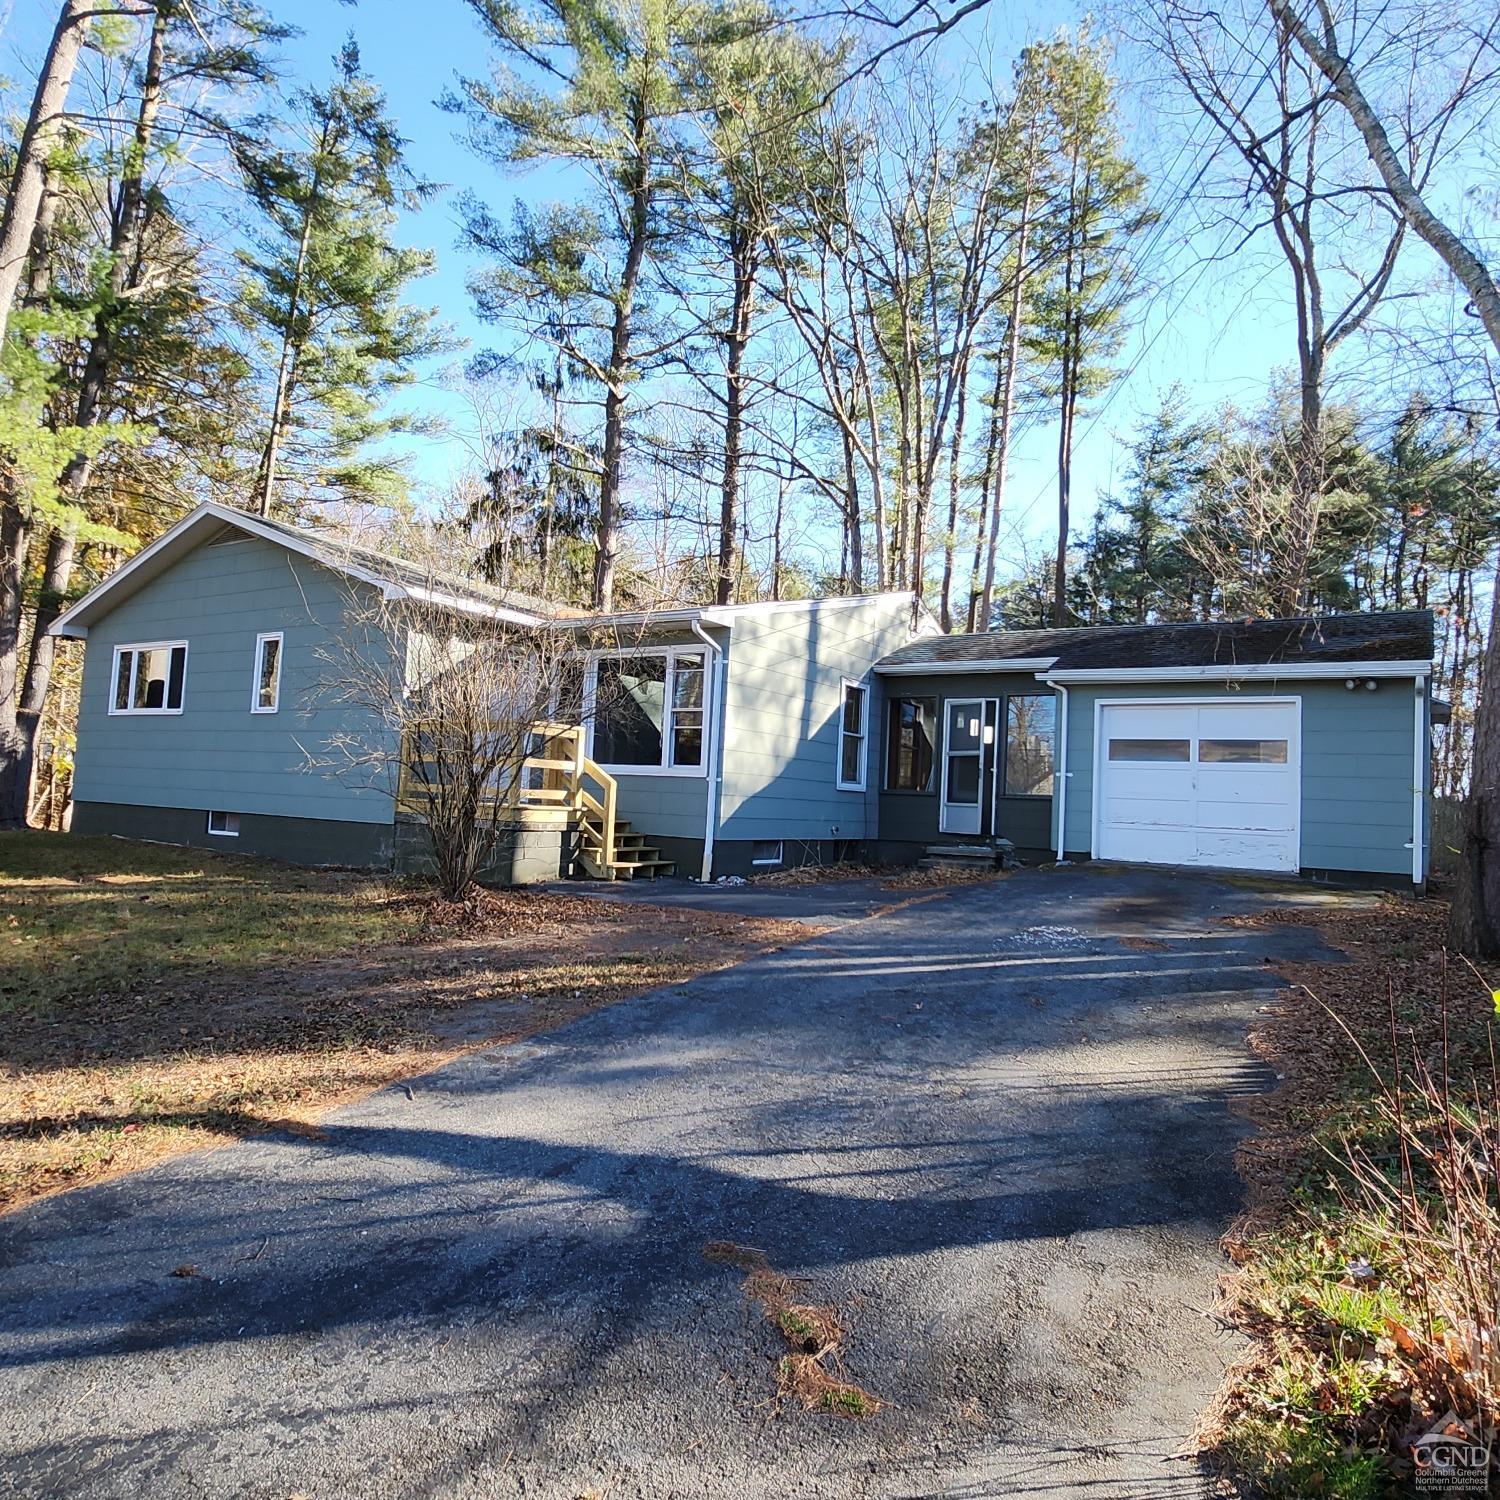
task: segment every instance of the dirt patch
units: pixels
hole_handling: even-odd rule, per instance
[[[713,1241],[704,1247],[703,1256],[713,1263],[730,1265],[744,1272],[743,1293],[758,1304],[766,1318],[790,1350],[777,1363],[777,1399],[793,1398],[805,1409],[847,1418],[864,1418],[880,1410],[884,1403],[845,1377],[841,1354],[845,1331],[835,1306],[806,1301],[807,1278],[791,1277],[772,1268],[762,1251],[725,1241]]]
[[[430,1069],[468,1050],[512,1042],[620,999],[687,979],[808,938],[815,930],[805,924],[591,900],[566,893],[485,891],[453,912],[412,894],[396,894],[398,939],[325,958],[302,957],[295,963],[141,972],[129,986],[60,986],[55,1004],[9,1016],[4,1091],[0,1098],[0,1208],[141,1166],[167,1155],[275,1128],[312,1132],[323,1112],[373,1089]]]

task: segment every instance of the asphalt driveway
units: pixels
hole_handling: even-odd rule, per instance
[[[1265,898],[1200,877],[1075,869],[932,894],[736,968],[596,1012],[529,1044],[477,1055],[331,1116],[323,1141],[278,1136],[205,1153],[44,1202],[0,1221],[0,1493],[31,1496],[233,1497],[728,1496],[748,1500],[809,1496],[1198,1495],[1205,1481],[1177,1451],[1236,1346],[1211,1316],[1219,1234],[1235,1207],[1233,1096],[1266,1086],[1242,1044],[1246,1022],[1276,987],[1267,960],[1319,946],[1305,929],[1234,930],[1218,919]],[[888,1404],[863,1422],[813,1414],[772,1401],[780,1340],[741,1291],[739,1273],[702,1255],[718,1239],[753,1246],[841,1313],[848,1375]]]

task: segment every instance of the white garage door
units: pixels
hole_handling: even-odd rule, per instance
[[[1300,761],[1298,706],[1293,702],[1247,701],[1229,704],[1221,700],[1164,704],[1117,704],[1101,706],[1098,756],[1096,853],[1098,858],[1269,871],[1297,871],[1299,864]]]

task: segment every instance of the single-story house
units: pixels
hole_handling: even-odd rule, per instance
[[[400,860],[409,823],[391,779],[354,783],[314,769],[309,749],[332,736],[383,732],[310,692],[351,601],[367,591],[525,626],[577,622],[585,702],[614,702],[578,728],[588,765],[612,786],[624,864],[712,878],[860,854],[910,860],[933,846],[1009,841],[1025,856],[1337,874],[1422,885],[1426,877],[1432,615],[1423,611],[1329,617],[944,635],[910,592],[561,618],[547,603],[464,579],[436,576],[386,555],[222,506],[203,504],[59,618],[54,633],[86,641],[74,783],[74,829],[252,852],[307,862],[386,867]],[[532,809],[516,879],[577,869],[570,839],[586,809]]]

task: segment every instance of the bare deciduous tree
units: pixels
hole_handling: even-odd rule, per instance
[[[310,694],[319,707],[343,709],[346,726],[305,747],[310,768],[353,784],[383,787],[425,825],[437,884],[445,899],[460,900],[518,831],[517,801],[525,788],[525,760],[539,752],[546,735],[538,729],[557,714],[574,643],[567,632],[507,623],[484,614],[438,612],[407,597],[395,601],[369,591],[348,594],[342,625],[318,651],[319,675]]]

